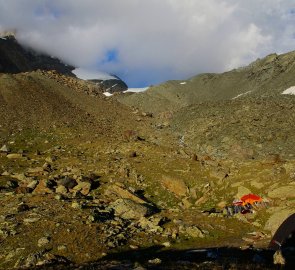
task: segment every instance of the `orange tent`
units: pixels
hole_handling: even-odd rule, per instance
[[[256,202],[262,202],[262,198],[260,196],[253,194],[249,194],[245,195],[241,197],[241,202],[242,200],[244,206],[245,205],[248,203],[252,204]]]

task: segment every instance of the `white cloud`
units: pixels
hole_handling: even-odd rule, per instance
[[[181,0],[58,0],[0,0],[0,29],[18,28],[18,37],[24,43],[62,58],[72,64],[88,69],[94,67],[101,70],[117,74],[133,86],[145,82],[149,84],[170,79],[179,79],[188,77],[201,72],[218,72],[243,65],[272,52],[286,52],[295,48],[295,32],[294,28],[295,18],[295,0]],[[106,61],[106,56],[109,51],[116,51],[116,61]]]
[[[115,77],[110,75],[110,74],[99,71],[83,69],[84,68],[76,68],[73,72],[78,78],[86,80],[92,80],[94,79],[101,80],[118,79]]]
[[[229,57],[230,61],[228,61],[228,65],[226,67],[230,69],[233,68],[238,67],[243,64],[249,62],[254,59],[260,56],[261,52],[267,51],[267,47],[271,44],[272,38],[270,35],[263,35],[258,27],[254,24],[250,24],[248,28],[244,30],[232,37],[230,44],[232,45],[232,49],[229,53]]]

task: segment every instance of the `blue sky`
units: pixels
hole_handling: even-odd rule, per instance
[[[17,29],[17,38],[23,43],[39,50],[58,57],[73,65],[97,72],[107,72],[118,75],[132,87],[141,87],[162,82],[171,79],[184,79],[203,72],[221,72],[244,65],[273,52],[280,53],[295,50],[295,0],[155,0],[25,0],[0,0],[0,30]]]

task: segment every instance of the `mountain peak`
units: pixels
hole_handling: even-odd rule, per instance
[[[37,70],[52,71],[54,70],[61,74],[72,77],[78,77],[81,79],[87,79],[82,77],[74,72],[79,70],[74,67],[63,62],[59,59],[45,54],[40,53],[36,51],[32,48],[28,48],[21,45],[18,41],[16,37],[16,31],[4,31],[0,33],[0,73],[12,73],[12,74],[24,72],[36,71]],[[100,86],[104,91],[113,92],[119,92],[126,91],[128,88],[126,84],[117,76],[104,73],[105,75],[101,77],[102,72],[98,72],[93,75],[92,79],[96,81],[102,82]]]
[[[16,31],[6,31],[1,33],[2,37],[0,40],[0,72],[7,73],[17,73],[38,70],[38,69],[45,70],[55,70],[62,74],[74,77],[76,76],[71,71],[75,68],[64,63],[60,60],[49,56],[44,54],[41,54],[30,48],[26,48],[21,45],[17,40],[15,36]]]
[[[0,38],[11,37],[16,37],[17,31],[18,30],[13,29],[15,30],[10,30],[0,31]]]

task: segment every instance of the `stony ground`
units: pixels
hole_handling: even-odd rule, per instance
[[[136,138],[111,144],[103,138],[93,138],[89,141],[65,138],[61,135],[31,133],[25,137],[21,134],[7,136],[0,157],[1,161],[0,192],[0,233],[1,249],[0,264],[3,269],[11,267],[30,267],[51,262],[70,262],[78,264],[95,261],[120,251],[139,250],[160,246],[162,250],[179,249],[188,249],[231,246],[246,249],[252,246],[265,249],[271,236],[271,230],[275,230],[282,217],[294,210],[294,177],[295,163],[290,160],[247,161],[240,164],[232,161],[220,161],[203,157],[196,157],[183,147],[173,148],[161,146],[151,142]],[[268,206],[257,209],[256,214],[240,215],[228,218],[222,213],[201,213],[214,207],[221,211],[223,206],[231,203],[232,199],[250,192],[255,192],[269,201]]]
[[[186,142],[177,129],[181,122],[166,115],[160,117],[132,108],[128,108],[99,94],[94,97],[87,91],[55,75],[36,72],[30,74],[10,75],[1,75],[1,93],[0,166],[0,269],[18,268],[49,267],[67,269],[174,269],[240,269],[239,265],[265,269],[272,268],[272,255],[266,249],[271,236],[284,218],[295,210],[295,161],[290,154],[271,153],[254,156],[236,146],[236,155],[220,155],[213,151],[203,151]],[[267,203],[255,209],[255,213],[227,217],[223,211],[224,206],[231,204],[233,200],[249,193],[257,193]],[[49,101],[48,90],[55,99]],[[245,117],[245,124],[251,118]]]

